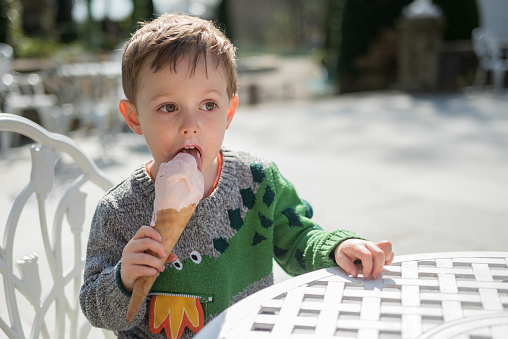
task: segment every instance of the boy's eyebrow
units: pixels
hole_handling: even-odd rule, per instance
[[[154,95],[149,98],[149,102],[157,101],[157,100],[173,95],[168,91],[164,92],[160,92]],[[223,95],[219,90],[215,89],[212,89],[204,91],[202,95],[206,96],[207,95],[214,94],[218,96],[223,96]]]
[[[211,89],[207,91],[206,90],[205,94],[215,94],[219,96],[222,96],[223,95],[219,90],[215,89]]]
[[[166,92],[162,93],[163,92],[156,94],[150,97],[149,100],[150,103],[154,101],[157,101],[162,98],[170,96],[170,93]]]

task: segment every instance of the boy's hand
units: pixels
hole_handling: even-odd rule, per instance
[[[389,265],[393,261],[394,255],[391,242],[387,241],[383,241],[376,243],[368,241],[356,239],[349,239],[344,241],[334,249],[334,255],[336,263],[355,278],[358,276],[358,270],[354,262],[356,260],[361,260],[363,267],[363,274],[365,278],[371,277],[375,280],[381,273],[384,265]]]
[[[142,226],[124,248],[122,255],[121,276],[122,284],[127,291],[132,292],[135,281],[142,276],[157,276],[166,269],[161,259],[167,258],[162,241],[162,237],[153,227],[147,226]],[[172,262],[177,260],[176,254],[171,253],[165,262]],[[158,258],[145,251],[150,250],[160,256]]]

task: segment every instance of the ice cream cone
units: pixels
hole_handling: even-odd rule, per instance
[[[174,209],[164,209],[158,211],[155,221],[155,228],[161,235],[166,254],[169,256],[196,208],[196,204],[191,204],[178,211]],[[135,281],[126,318],[127,323],[130,323],[143,303],[152,286],[155,281],[156,277],[148,277],[144,276],[139,278]],[[151,251],[146,252],[158,257],[157,254]],[[166,262],[167,258],[161,258],[161,261]]]

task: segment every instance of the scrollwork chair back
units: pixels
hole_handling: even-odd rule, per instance
[[[92,334],[91,327],[80,311],[78,296],[83,276],[84,256],[90,216],[86,209],[86,200],[91,198],[89,192],[91,187],[96,190],[96,198],[101,195],[113,185],[73,140],[60,134],[51,133],[28,119],[16,115],[0,113],[0,132],[5,131],[21,134],[36,142],[30,147],[31,159],[31,171],[28,183],[14,200],[7,217],[0,246],[0,286],[4,291],[0,295],[0,330],[10,338],[85,338]],[[19,173],[2,173],[17,181]],[[67,181],[61,184],[58,175],[65,173]],[[112,333],[104,331],[105,338],[111,337]],[[62,166],[68,169],[62,172]]]

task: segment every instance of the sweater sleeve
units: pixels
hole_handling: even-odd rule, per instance
[[[123,248],[130,238],[121,231],[122,226],[121,219],[108,201],[104,199],[98,204],[93,220],[88,242],[87,253],[84,274],[84,281],[79,294],[81,308],[88,321],[94,326],[118,332],[128,330],[138,325],[143,320],[147,307],[141,307],[136,316],[130,324],[126,324],[126,315],[130,299],[126,291],[122,289],[119,273]]]
[[[276,203],[274,211],[274,253],[276,262],[282,267],[285,272],[293,276],[319,269],[337,265],[331,254],[335,247],[345,240],[350,239],[364,239],[350,230],[336,230],[331,232],[325,231],[318,225],[311,220],[313,210],[298,195],[293,185],[282,176],[276,167],[272,164],[271,179],[275,188]]]

